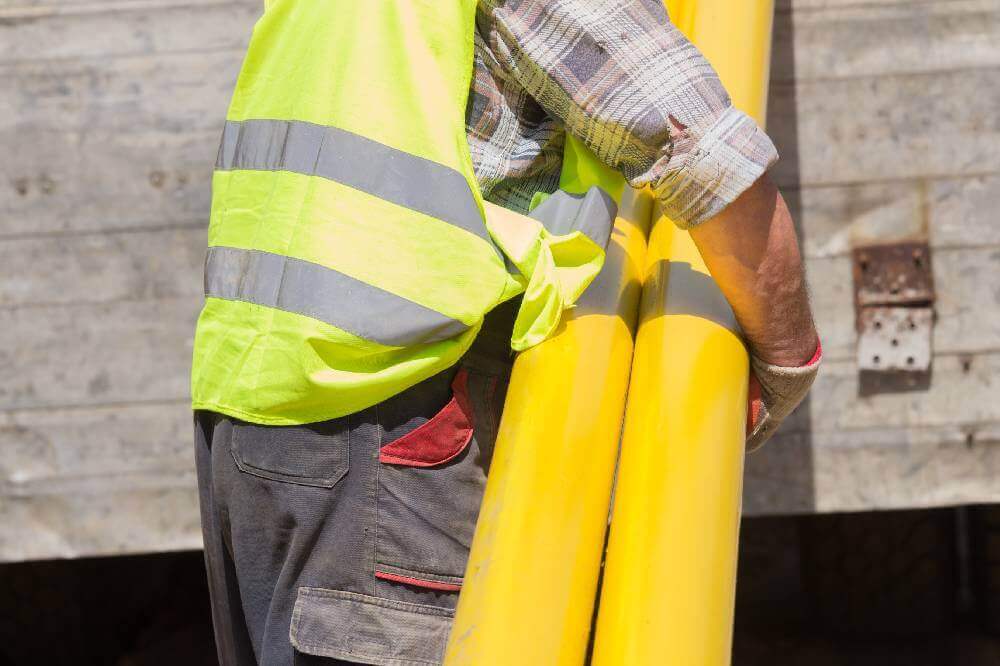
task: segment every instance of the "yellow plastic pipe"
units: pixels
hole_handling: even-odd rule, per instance
[[[641,322],[638,329],[592,663],[596,666],[662,664],[685,666],[724,666],[730,664],[744,452],[748,359],[731,311],[688,234],[677,230],[669,219],[657,219],[651,231],[643,289]],[[673,22],[701,49],[719,73],[735,103],[764,124],[773,11],[772,0],[672,0],[667,2]]]
[[[586,657],[603,548],[639,304],[640,280],[652,203],[649,193],[628,189],[617,175],[608,172],[580,145],[570,141],[562,187],[579,193],[600,182],[620,203],[603,270],[550,340],[520,354],[515,362],[467,570],[445,658],[447,666],[481,666],[523,664],[580,666]]]

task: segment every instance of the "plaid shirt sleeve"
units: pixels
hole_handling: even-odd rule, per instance
[[[734,108],[715,71],[697,49],[671,24],[661,0],[480,0],[479,29],[495,58],[545,111],[563,122],[567,131],[582,140],[600,159],[623,174],[633,187],[651,186],[668,216],[684,229],[713,217],[746,190],[778,157],[773,143],[750,117]]]

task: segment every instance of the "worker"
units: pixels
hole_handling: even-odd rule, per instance
[[[671,23],[659,0],[270,0],[253,33],[225,126],[213,183],[204,304],[195,337],[192,385],[201,516],[218,654],[221,664],[433,664],[442,659],[478,513],[513,355],[546,339],[599,268],[615,206],[602,192],[573,196],[558,193],[565,137],[573,135],[636,188],[650,187],[668,217],[691,233],[741,326],[753,358],[748,446],[760,445],[803,397],[817,371],[819,352],[792,218],[766,171],[778,158],[771,140],[748,116],[733,107],[713,68]],[[574,223],[555,232],[537,221],[552,199]],[[483,199],[518,214],[501,219],[484,216]]]

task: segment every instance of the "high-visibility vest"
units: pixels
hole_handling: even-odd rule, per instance
[[[600,270],[613,213],[608,196],[558,196],[545,203],[550,225],[501,209],[487,215],[474,174],[466,136],[465,117],[473,65],[474,0],[271,0],[254,30],[229,111],[214,175],[205,280],[206,299],[195,334],[192,383],[193,406],[261,424],[303,424],[342,416],[369,407],[454,364],[470,346],[488,310],[523,291],[524,296],[511,345],[524,350],[546,338],[556,327],[561,316]]]

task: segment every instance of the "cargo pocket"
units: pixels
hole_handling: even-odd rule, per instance
[[[442,409],[413,427],[413,422],[402,429],[407,432],[381,447],[377,507],[376,578],[412,588],[438,592],[456,592],[460,589],[486,479],[493,443],[492,419],[484,415],[487,395],[495,389],[496,380],[462,367],[451,382],[450,397]],[[455,600],[437,595],[434,602],[452,606]],[[390,434],[394,430],[390,418],[384,427]]]
[[[302,654],[339,659],[344,661],[387,666],[419,666],[442,663],[453,614],[449,609],[386,599],[344,591],[307,587],[301,587],[298,591],[289,632],[289,637],[294,648]]]
[[[332,488],[344,477],[349,468],[349,427],[347,417],[319,423],[297,426],[270,426],[234,421],[231,452],[238,468],[243,472],[272,480],[307,486]]]

